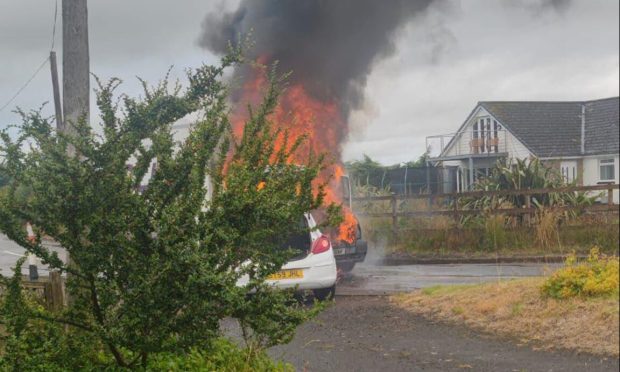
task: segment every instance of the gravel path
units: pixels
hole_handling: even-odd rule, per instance
[[[290,344],[270,349],[270,355],[293,363],[299,371],[490,371],[618,371],[619,364],[616,358],[603,359],[587,355],[576,355],[566,352],[552,352],[534,351],[531,347],[519,346],[511,342],[477,334],[463,328],[434,323],[389,305],[385,297],[348,296],[336,298],[336,303],[323,313],[314,321],[306,324],[300,328],[294,340]]]

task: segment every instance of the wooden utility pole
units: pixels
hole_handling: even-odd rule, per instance
[[[89,57],[87,0],[62,0],[62,15],[63,31],[62,35],[63,51],[63,103],[64,119],[61,131],[76,134],[73,125],[80,120],[84,120],[89,124],[90,84]],[[67,253],[67,266],[73,266],[73,261]],[[75,155],[75,150],[72,146],[68,150],[70,155]],[[71,297],[66,295],[67,302],[71,303]]]
[[[89,102],[90,84],[88,30],[87,0],[62,0],[63,44],[63,91],[64,131],[72,132],[72,125],[83,119],[89,122]]]
[[[57,131],[62,131],[64,128],[63,124],[62,109],[62,104],[60,95],[57,64],[56,55],[55,51],[50,51],[50,64],[52,81],[55,112],[56,124]]]

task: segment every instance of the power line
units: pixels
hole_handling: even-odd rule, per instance
[[[30,83],[37,75],[40,71],[46,64],[49,60],[49,57],[46,57],[38,68],[34,72],[30,77],[17,91],[0,109],[0,112],[3,112],[5,108],[9,106],[19,95]],[[51,42],[50,51],[53,51],[55,44],[55,39],[57,22],[58,8],[58,0],[55,3],[54,18],[52,32],[52,37]]]
[[[49,59],[49,57],[46,57],[39,67],[37,69],[32,75],[18,90],[0,109],[0,112],[4,111],[4,109],[12,103],[14,99],[18,97],[21,92],[25,89],[36,76],[44,66],[45,66]]]

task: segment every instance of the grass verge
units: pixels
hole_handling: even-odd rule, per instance
[[[619,301],[617,295],[605,298],[573,298],[560,300],[541,296],[540,288],[545,278],[535,278],[462,286],[440,286],[428,288],[412,293],[393,296],[390,300],[396,306],[432,319],[462,324],[476,330],[518,340],[522,344],[529,344],[536,349],[565,349],[599,355],[619,357]]]

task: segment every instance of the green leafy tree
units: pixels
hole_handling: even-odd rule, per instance
[[[242,62],[240,50],[234,50],[217,66],[204,66],[188,72],[188,88],[169,87],[166,79],[153,88],[144,83],[144,99],[124,97],[118,102],[113,94],[120,81],[99,82],[96,101],[101,113],[101,130],[95,131],[83,119],[74,124],[72,133],[58,133],[40,112],[22,112],[23,123],[16,139],[2,132],[2,172],[10,180],[0,200],[0,230],[54,270],[67,274],[68,306],[59,311],[48,311],[39,306],[3,306],[2,321],[20,326],[6,328],[9,333],[25,327],[24,322],[43,321],[93,339],[92,345],[103,353],[100,362],[111,361],[118,367],[130,368],[148,365],[149,356],[165,353],[181,353],[208,347],[219,335],[220,319],[232,316],[238,318],[262,346],[289,341],[296,326],[316,312],[299,306],[291,299],[292,293],[273,290],[264,280],[291,257],[292,252],[281,248],[288,235],[295,232],[304,213],[323,205],[323,185],[313,192],[313,182],[324,164],[318,155],[301,166],[290,165],[290,160],[304,138],[288,142],[280,149],[273,148],[276,136],[289,136],[271,128],[270,117],[286,84],[272,68],[263,103],[250,111],[242,138],[232,139],[228,118],[227,87],[222,78],[225,69]],[[187,138],[179,144],[173,140],[172,123],[192,112],[200,113]],[[72,259],[68,264],[40,243],[44,234],[62,245]],[[28,241],[23,222],[31,221],[37,234],[36,242]],[[329,223],[338,223],[337,206],[328,206]],[[18,291],[13,289],[5,303],[20,304]],[[251,279],[245,287],[237,287],[238,279],[247,274]],[[18,189],[29,188],[29,198],[18,197]],[[14,368],[29,369],[17,363]],[[33,347],[17,342],[23,348]]]
[[[380,180],[384,172],[384,168],[381,164],[374,160],[369,155],[363,154],[363,160],[358,160],[347,162],[346,167],[356,184],[363,185],[369,185],[376,184],[376,179]]]
[[[0,188],[4,187],[5,186],[9,183],[9,179],[0,169]]]
[[[423,168],[427,166],[427,163],[430,157],[430,146],[423,154],[419,156],[417,160],[413,161],[410,161],[405,164],[406,167],[413,168]]]

